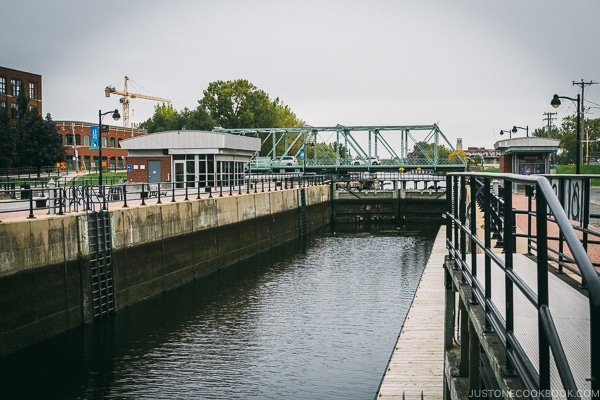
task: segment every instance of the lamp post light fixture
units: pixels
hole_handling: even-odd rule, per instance
[[[526,130],[526,137],[530,136],[528,134],[528,126],[524,127],[526,128],[515,126],[514,125],[511,131],[511,132],[516,134],[518,129]]]
[[[516,130],[501,130],[500,133],[500,135],[505,135],[503,134],[508,133],[509,135],[509,139],[512,139],[512,133],[515,132],[516,134]]]
[[[99,184],[100,190],[103,196],[102,184],[103,186],[103,178],[102,171],[103,173],[102,162],[102,120],[104,116],[108,114],[112,114],[112,118],[116,121],[120,120],[120,115],[117,109],[116,110],[103,113],[100,109],[99,112],[98,136],[99,163]]]
[[[567,99],[576,102],[577,109],[576,120],[576,174],[580,174],[581,154],[581,137],[580,126],[581,110],[581,106],[580,96],[578,93],[576,98],[560,96],[555,93],[550,103],[553,108],[558,108],[561,104],[560,99]]]

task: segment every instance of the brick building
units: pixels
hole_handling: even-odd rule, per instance
[[[32,108],[36,108],[40,116],[42,116],[42,76],[40,75],[12,69],[0,66],[0,109],[4,109],[11,120],[17,118],[19,114],[22,110],[19,110],[17,101],[20,93],[24,93],[29,99],[28,107]]]
[[[91,126],[97,126],[97,124],[77,121],[54,121],[56,125],[58,133],[62,135],[62,142],[65,147],[66,155],[66,167],[68,171],[76,170],[82,172],[87,171],[96,172],[98,168],[98,163],[99,151],[90,149],[92,141]],[[125,170],[125,162],[128,152],[126,149],[121,148],[121,142],[125,139],[146,135],[146,130],[138,129],[127,127],[114,126],[102,124],[109,129],[101,133],[102,145],[102,164],[105,170]]]

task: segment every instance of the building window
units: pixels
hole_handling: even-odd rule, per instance
[[[35,83],[31,82],[33,83],[29,83],[29,98],[32,99],[36,99],[36,88]]]
[[[90,135],[84,135],[84,146],[86,147],[90,147]]]
[[[4,101],[0,101],[0,111],[2,111],[6,112],[7,103]]]
[[[22,90],[23,81],[15,79],[11,79],[11,82],[12,96],[17,97],[18,97]]]
[[[110,147],[114,148],[116,143],[115,138],[110,138]]]
[[[5,95],[6,93],[6,78],[4,77],[0,77],[0,95]]]
[[[19,111],[18,104],[12,103],[11,104],[11,117],[12,119],[16,119],[19,118]]]

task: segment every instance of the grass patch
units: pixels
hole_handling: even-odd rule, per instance
[[[126,180],[127,174],[126,172],[104,172],[102,173],[104,184],[118,184],[122,180]],[[97,185],[99,178],[99,174],[95,173],[91,173],[89,174],[81,175],[76,178],[75,183],[78,185]]]

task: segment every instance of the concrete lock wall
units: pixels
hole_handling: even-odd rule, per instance
[[[110,212],[113,267],[116,311],[139,301],[199,278],[300,236],[299,189],[296,189],[144,206],[119,209]],[[89,245],[86,215],[81,213],[41,219],[32,219],[0,223],[0,355],[9,353],[72,328],[91,321]],[[331,192],[329,186],[305,187],[309,231],[329,225],[331,221]]]

